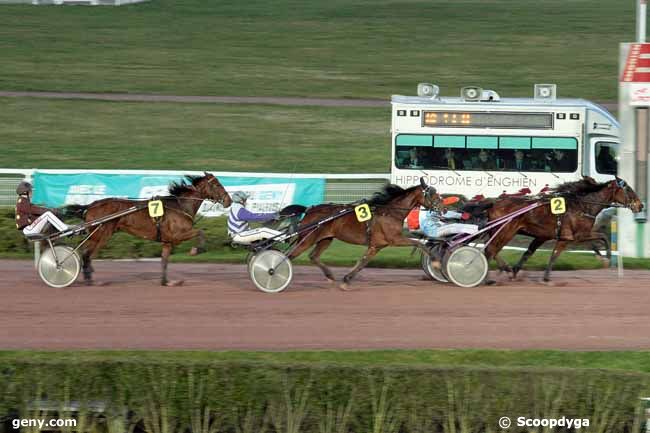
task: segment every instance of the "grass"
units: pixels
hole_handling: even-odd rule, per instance
[[[78,351],[59,352],[53,351],[0,351],[0,362],[25,362],[42,363],[79,362],[141,362],[146,361],[163,362],[199,363],[225,361],[246,361],[261,362],[265,364],[339,364],[363,366],[392,365],[449,366],[519,368],[540,367],[585,369],[607,369],[646,373],[650,372],[650,351],[616,351],[584,352],[545,350],[425,350],[319,351],[266,352],[228,351],[217,352],[209,351]]]
[[[3,126],[0,136],[3,151],[0,155],[0,167],[29,168],[157,169],[277,172],[335,172],[344,173],[389,172],[390,166],[389,109],[378,108],[283,107],[258,105],[228,105],[149,103],[129,103],[0,98],[0,122]]]
[[[3,5],[0,17],[0,46],[3,52],[0,67],[0,89],[111,92],[133,92],[204,95],[255,95],[386,98],[393,93],[413,94],[418,81],[434,81],[442,86],[443,94],[456,94],[462,85],[478,84],[510,96],[531,95],[533,82],[557,82],[560,94],[610,100],[616,97],[619,42],[634,40],[634,1],[600,0],[596,8],[591,0],[457,0],[365,0],[354,2],[343,0],[214,1],[194,0],[153,0],[147,3],[120,7],[74,7]]]

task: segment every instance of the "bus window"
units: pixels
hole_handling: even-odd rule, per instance
[[[502,136],[419,135],[401,134],[396,137],[395,164],[397,168],[406,169],[472,170],[476,171],[495,170],[501,171],[566,172],[575,172],[577,168],[578,154],[576,138],[552,137],[524,137]]]
[[[595,146],[596,158],[596,171],[600,174],[617,175],[617,165],[616,154],[617,144],[612,142],[597,142]]]
[[[565,137],[533,137],[532,142],[532,149],[538,151],[531,157],[538,158],[543,161],[544,171],[569,173],[577,171],[578,154],[577,139]]]
[[[396,137],[395,160],[395,164],[397,168],[406,169],[420,169],[427,168],[428,162],[430,160],[433,149],[433,136],[429,135],[401,134]]]

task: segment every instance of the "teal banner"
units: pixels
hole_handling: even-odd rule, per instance
[[[168,187],[171,182],[182,181],[184,177],[180,175],[114,174],[81,173],[75,174],[64,174],[41,172],[36,171],[33,177],[34,189],[33,202],[49,207],[59,207],[71,204],[88,204],[100,199],[111,197],[135,199],[145,199],[168,194]],[[300,204],[306,206],[323,203],[325,190],[325,180],[317,178],[291,178],[249,177],[219,176],[219,180],[229,192],[244,191],[251,195],[247,206],[251,211],[264,212],[275,211],[290,204]],[[224,210],[206,202],[200,211],[204,214],[220,214]]]

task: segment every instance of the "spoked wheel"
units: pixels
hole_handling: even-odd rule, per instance
[[[448,282],[447,278],[444,275],[441,268],[434,267],[431,259],[429,255],[423,253],[421,260],[421,266],[426,275],[430,277],[439,282],[446,283]]]
[[[471,246],[463,245],[448,251],[443,260],[443,269],[445,269],[445,274],[451,282],[461,287],[474,287],[482,283],[488,272],[488,262],[484,254],[480,249]]]
[[[282,291],[290,284],[293,274],[291,261],[281,252],[274,250],[264,250],[255,254],[249,263],[249,273],[252,280],[256,287],[264,292],[271,293],[277,293]]]
[[[41,255],[38,262],[38,271],[39,275],[44,282],[51,287],[60,288],[66,287],[75,282],[81,270],[80,260],[79,256],[71,247],[58,245],[51,248],[47,248]]]

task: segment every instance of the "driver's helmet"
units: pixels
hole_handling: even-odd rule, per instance
[[[32,186],[29,182],[25,181],[21,181],[17,187],[15,192],[19,195],[21,195],[28,194],[32,192]]]
[[[231,198],[233,202],[242,204],[249,198],[249,194],[243,191],[238,191],[234,193],[233,193],[231,197]]]

